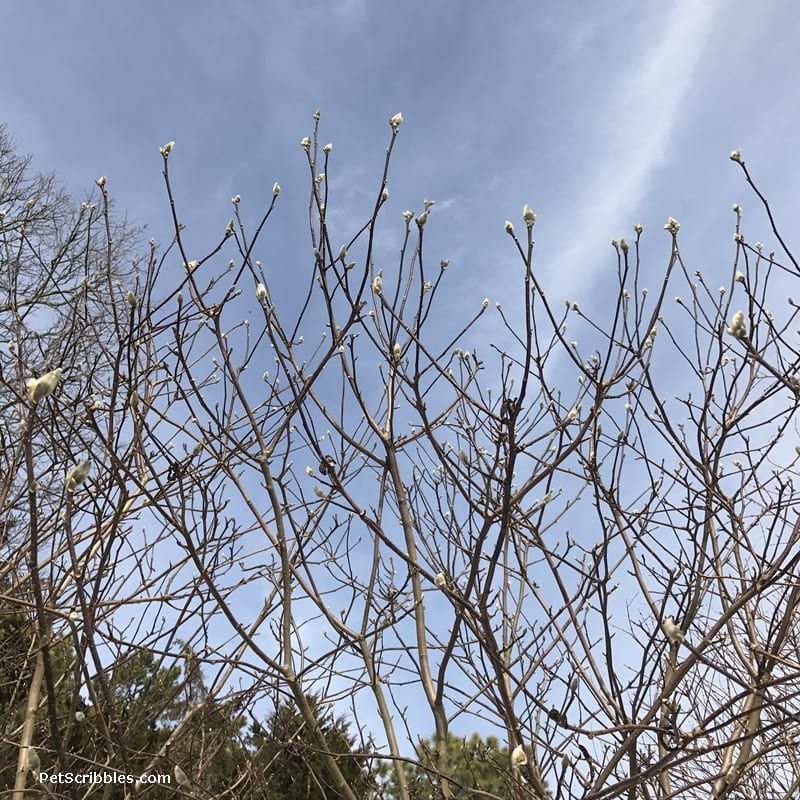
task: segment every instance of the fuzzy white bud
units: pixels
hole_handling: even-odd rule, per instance
[[[104,175],[98,178],[97,178],[95,182],[96,182],[97,186],[101,188],[105,186],[106,185],[107,177]]]
[[[489,303],[490,303],[489,298],[484,298],[482,302],[482,308],[486,309],[487,307],[488,309]]]
[[[127,299],[129,304],[131,308],[136,308],[138,302],[135,293],[132,291],[128,291],[127,295]]]
[[[737,162],[741,162],[741,154],[740,150],[737,149],[732,151],[729,157],[731,161],[732,160]]]
[[[511,756],[511,765],[518,768],[528,763],[528,758],[523,746],[518,744],[512,751]]]
[[[47,373],[39,378],[32,378],[27,381],[27,388],[29,400],[34,403],[52,394],[58,382],[63,371],[60,367]]]
[[[176,764],[173,771],[176,782],[182,789],[192,789],[192,784],[187,774],[180,766]]]
[[[536,221],[537,216],[535,212],[532,210],[528,204],[525,204],[523,208],[523,219],[528,229],[532,228]]]
[[[66,482],[66,489],[69,493],[73,491],[85,481],[89,474],[90,470],[91,462],[87,460],[78,464],[67,473]]]
[[[677,233],[680,227],[680,223],[676,219],[669,217],[667,222],[663,228],[673,234]]]
[[[685,634],[674,621],[672,617],[667,617],[662,624],[662,628],[668,639],[671,644],[681,644],[684,642]]]
[[[175,141],[168,141],[164,146],[160,147],[160,152],[163,157],[168,157],[175,145]]]
[[[728,334],[738,339],[744,339],[747,335],[747,325],[745,319],[744,312],[740,310],[735,313],[727,330]]]
[[[263,283],[259,283],[256,288],[256,296],[259,301],[261,301],[265,299],[267,295],[267,291],[266,287]]]
[[[382,269],[375,277],[372,283],[372,288],[374,293],[379,296],[382,294],[383,283],[382,280]]]
[[[504,224],[504,229],[507,234],[512,235],[514,234],[514,229],[513,225],[510,221],[506,220]]]
[[[400,126],[403,122],[403,114],[398,112],[389,118],[389,123],[392,128],[392,130],[396,133]]]
[[[642,223],[638,223],[634,226],[634,230],[637,234],[641,234],[643,231],[643,227]]]
[[[309,151],[311,142],[310,138],[307,136],[300,140],[300,146],[307,151]]]
[[[416,224],[420,229],[424,226],[427,221],[429,215],[427,210],[421,213],[416,219]]]
[[[436,574],[434,578],[434,582],[437,587],[442,588],[446,585],[446,578],[442,572]]]

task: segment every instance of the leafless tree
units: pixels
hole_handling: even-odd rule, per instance
[[[423,736],[441,744],[424,762],[443,800],[463,791],[448,769],[447,747],[453,732],[501,731],[511,756],[504,770],[507,797],[559,798],[792,797],[798,789],[799,535],[792,471],[797,461],[798,354],[791,331],[798,310],[785,291],[800,272],[759,191],[780,256],[745,239],[738,205],[731,268],[719,289],[683,263],[676,220],[647,249],[666,252],[666,266],[648,291],[641,226],[614,244],[617,267],[609,308],[584,313],[576,302],[552,301],[535,268],[532,209],[505,228],[519,261],[520,285],[504,306],[480,298],[452,300],[457,277],[443,253],[428,254],[424,236],[436,219],[434,203],[385,221],[391,159],[403,119],[396,115],[371,211],[347,232],[327,220],[338,199],[328,183],[332,147],[321,145],[317,112],[313,134],[301,141],[309,167],[311,251],[303,296],[287,290],[259,239],[280,199],[277,183],[256,230],[247,231],[235,196],[233,216],[210,254],[197,256],[169,176],[178,148],[162,147],[165,182],[173,214],[174,242],[141,262],[133,288],[106,284],[112,334],[98,333],[109,319],[72,313],[101,343],[92,371],[48,357],[47,367],[65,369],[51,394],[35,402],[25,387],[38,345],[23,336],[3,362],[3,390],[24,424],[7,432],[3,517],[20,507],[14,488],[22,474],[27,514],[3,556],[7,599],[36,622],[35,677],[49,701],[57,692],[52,643],[68,639],[74,649],[74,698],[67,712],[30,694],[21,758],[39,728],[48,732],[41,763],[67,769],[64,731],[75,725],[78,696],[87,693],[103,743],[85,763],[128,772],[143,752],[105,674],[134,648],[156,654],[162,666],[182,665],[189,693],[170,737],[146,753],[151,771],[174,762],[180,790],[202,794],[224,741],[215,738],[186,761],[181,742],[209,709],[223,705],[241,715],[288,696],[309,732],[308,756],[333,776],[330,797],[356,797],[324,735],[311,694],[350,714],[361,734],[359,754],[393,761],[400,797],[414,796],[401,767]],[[253,750],[225,791],[232,797],[263,792]],[[87,479],[40,488],[43,476],[84,462],[91,464]],[[402,246],[391,264],[380,244],[384,231],[402,223]],[[18,291],[31,298],[52,294],[33,283]],[[10,320],[20,317],[20,301],[9,300]],[[66,328],[60,341],[79,341],[80,334]],[[489,314],[502,324],[487,335]],[[368,708],[383,727],[371,731]]]

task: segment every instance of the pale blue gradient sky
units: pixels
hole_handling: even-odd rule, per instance
[[[4,117],[22,152],[34,153],[38,169],[55,169],[76,193],[104,173],[118,205],[163,241],[169,230],[157,148],[170,138],[177,141],[172,168],[185,223],[203,244],[203,228],[230,217],[229,197],[239,192],[256,215],[276,179],[283,187],[281,226],[303,225],[307,169],[297,141],[311,130],[311,113],[321,105],[323,138],[335,144],[332,178],[343,195],[330,204],[343,218],[372,204],[391,114],[402,110],[405,120],[389,187],[395,208],[420,210],[423,196],[439,201],[429,236],[459,262],[465,292],[503,300],[502,276],[519,274],[501,223],[517,219],[524,201],[536,209],[540,268],[565,296],[591,294],[592,284],[615,259],[608,241],[628,234],[639,220],[665,251],[669,238],[659,230],[669,214],[682,221],[682,248],[707,260],[732,231],[731,202],[749,200],[738,171],[726,156],[739,147],[784,219],[793,219],[798,208],[795,89],[800,62],[795,52],[800,20],[790,3],[678,2],[666,6],[628,2],[607,3],[600,12],[595,4],[411,2],[390,6],[356,0],[265,4],[248,0],[222,4],[172,3],[100,4],[79,0],[70,4],[12,5],[4,11],[6,77],[0,89]],[[501,282],[486,286],[487,271]]]

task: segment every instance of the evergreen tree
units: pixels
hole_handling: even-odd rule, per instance
[[[256,752],[253,763],[257,774],[254,781],[252,799],[261,798],[272,800],[335,800],[341,796],[305,720],[293,702],[288,701],[278,707],[265,727],[254,725],[251,732],[251,744]],[[314,713],[317,724],[324,737],[328,751],[334,755],[341,770],[356,797],[365,798],[372,796],[374,781],[366,758],[353,751],[355,740],[344,717],[338,717],[323,707],[318,697],[310,696],[306,699]]]
[[[449,788],[454,800],[477,800],[476,790],[503,797],[509,762],[508,748],[501,748],[496,737],[490,736],[483,740],[478,733],[473,733],[468,740],[451,734],[448,736],[447,757]],[[425,800],[438,797],[439,777],[434,766],[436,759],[436,745],[434,737],[420,741],[417,747],[417,763],[404,765],[407,786],[412,800]],[[381,764],[380,773],[383,779],[383,797],[389,800],[396,800],[401,796],[392,765],[388,761]]]

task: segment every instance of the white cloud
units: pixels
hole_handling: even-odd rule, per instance
[[[557,238],[566,245],[559,252],[559,262],[571,268],[559,274],[559,291],[566,297],[571,296],[576,288],[585,284],[600,242],[607,244],[611,237],[622,232],[613,229],[623,216],[631,215],[627,229],[638,221],[636,210],[646,190],[651,173],[669,157],[669,144],[701,56],[720,2],[696,3],[684,0],[666,10],[666,19],[655,19],[655,11],[647,27],[653,32],[652,41],[638,37],[639,52],[633,55],[623,68],[625,72],[619,89],[610,99],[602,125],[589,131],[581,153],[587,169],[582,170],[581,194]]]

